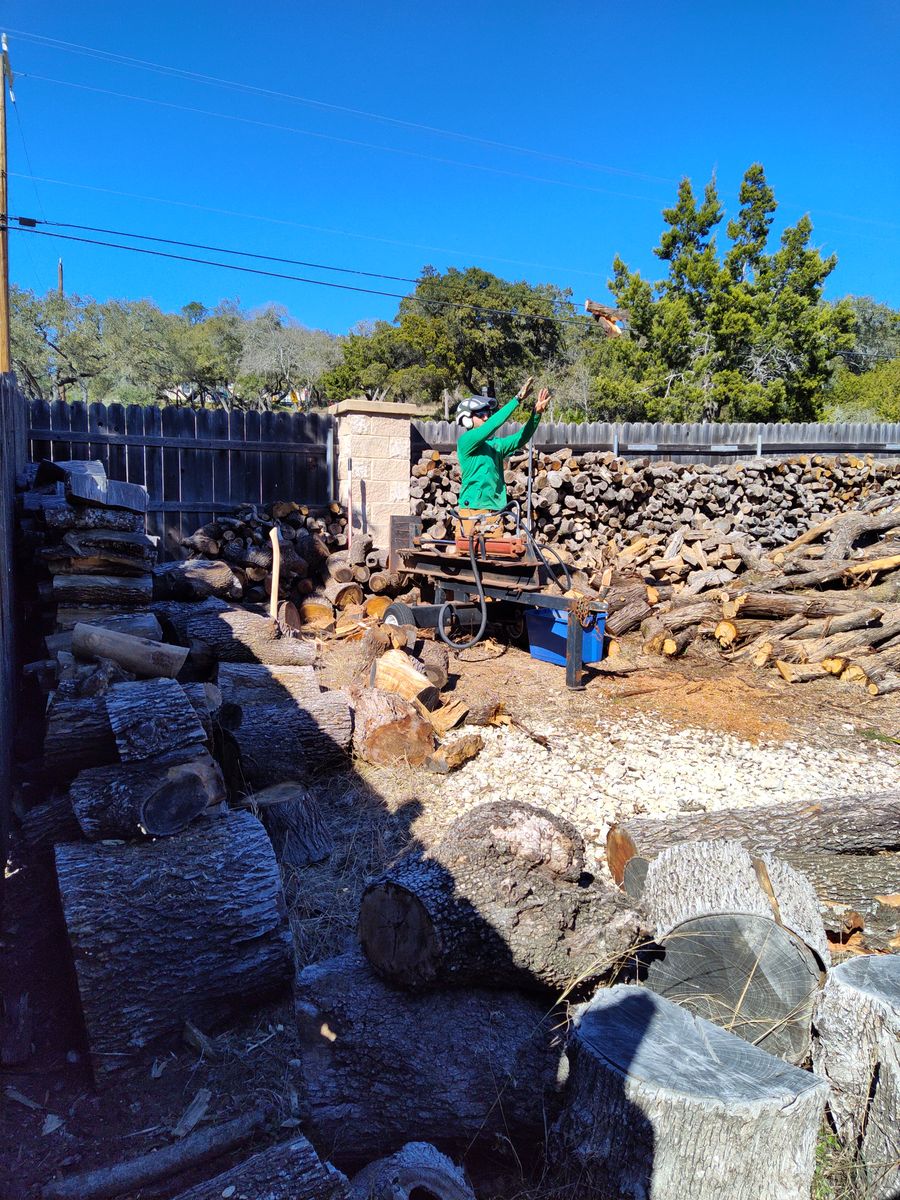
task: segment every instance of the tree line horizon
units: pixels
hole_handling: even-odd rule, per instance
[[[616,255],[607,284],[613,305],[627,313],[622,337],[606,338],[593,318],[577,311],[570,288],[506,280],[477,266],[441,272],[427,265],[413,291],[401,300],[394,319],[360,323],[344,336],[305,327],[275,303],[247,312],[233,299],[209,309],[194,301],[172,314],[148,299],[96,301],[88,297],[11,287],[12,364],[25,394],[33,398],[256,409],[313,408],[354,395],[419,404],[424,416],[445,416],[462,396],[483,391],[511,397],[527,374],[553,390],[552,419],[570,421],[733,421],[900,420],[900,312],[865,295],[826,301],[823,288],[838,262],[812,246],[813,223],[806,215],[771,242],[777,202],[760,163],[743,174],[737,214],[728,222],[713,179],[698,197],[689,178],[680,182],[675,204],[662,212],[665,227],[653,252],[663,267],[659,279],[646,279]]]

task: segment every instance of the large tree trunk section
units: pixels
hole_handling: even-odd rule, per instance
[[[240,723],[230,734],[238,751],[244,788],[259,789],[290,780],[306,780],[342,757],[349,747],[352,733],[352,713],[346,696],[341,691],[328,691],[311,698],[302,705],[289,698],[278,704],[253,703],[242,706]]]
[[[830,1109],[838,1135],[846,1146],[857,1152],[865,1175],[865,1195],[873,1200],[894,1200],[900,1193],[900,958],[893,956],[864,956],[846,961],[830,972],[815,1012],[816,1036],[813,1051],[814,1069],[831,1083]]]
[[[155,837],[177,834],[205,810],[226,799],[224,782],[217,764],[205,751],[197,755],[190,750],[133,764],[93,768],[80,773],[70,786],[69,799],[81,830],[88,839]]]
[[[578,882],[583,864],[583,842],[574,827],[545,810],[503,801],[479,806],[450,827],[441,843],[427,854],[416,852],[401,859],[366,889],[360,906],[359,935],[363,949],[379,973],[394,983],[409,988],[476,984],[562,991],[611,975],[640,940],[641,924],[630,903],[614,889]]]
[[[152,578],[148,575],[129,577],[90,575],[58,575],[53,576],[52,589],[54,602],[61,605],[119,606],[126,605],[147,605],[152,599]]]
[[[210,645],[222,661],[255,662],[277,665],[313,665],[316,657],[315,644],[300,639],[280,636],[277,624],[267,618],[227,604],[213,596],[198,604],[182,604],[175,602],[160,602],[152,607],[161,619],[169,622],[182,644],[189,645],[193,639]]]
[[[217,681],[222,693],[223,702],[241,705],[253,703],[277,704],[293,700],[302,705],[311,699],[315,701],[322,693],[313,666],[280,667],[254,664],[220,663],[218,670]]]
[[[80,827],[74,815],[68,795],[60,795],[51,800],[33,807],[24,816],[21,823],[21,836],[26,846],[33,851],[46,850],[56,842],[79,840],[82,835]]]
[[[462,1169],[428,1143],[410,1142],[394,1155],[370,1164],[353,1178],[348,1200],[477,1200]]]
[[[637,817],[617,827],[630,836],[641,855],[649,858],[671,845],[688,841],[734,839],[750,850],[770,850],[786,858],[795,852],[825,851],[846,854],[864,854],[883,849],[900,849],[900,790],[873,794],[831,797],[810,801],[798,801],[776,806],[724,809],[709,813],[680,813],[657,817]]]
[[[814,1172],[816,1144],[828,1088],[808,1073],[787,1064],[643,989],[618,986],[601,991],[576,1014],[577,1026],[569,1043],[570,1075],[565,1109],[556,1130],[557,1154],[574,1161],[586,1186],[596,1183],[596,1194],[624,1200],[724,1200],[784,1200],[809,1196]]]
[[[164,677],[174,679],[179,673],[189,655],[186,648],[85,624],[75,625],[72,637],[73,653],[81,659],[107,658],[136,675],[143,677]]]
[[[349,1186],[346,1177],[329,1163],[321,1161],[310,1143],[301,1135],[296,1135],[293,1140],[264,1149],[213,1178],[178,1195],[175,1200],[221,1200],[222,1196],[250,1197],[254,1200],[347,1200]]]
[[[545,1095],[554,1087],[560,1054],[558,1039],[559,1016],[542,1004],[515,993],[479,989],[414,995],[398,992],[379,980],[365,960],[355,952],[309,966],[298,976],[296,992],[304,1091],[310,1136],[339,1163],[359,1163],[400,1148],[411,1139],[427,1139],[445,1150],[500,1136],[520,1146],[544,1135]]]
[[[112,630],[138,638],[144,638],[156,641],[162,641],[162,630],[154,614],[147,612],[119,614],[94,620],[79,622],[93,629],[98,628]],[[48,654],[54,655],[59,651],[72,651],[74,632],[74,626],[72,630],[49,635],[44,639]]]
[[[140,1189],[216,1158],[248,1140],[267,1120],[269,1113],[266,1109],[255,1109],[223,1124],[198,1131],[159,1149],[155,1149],[130,1160],[64,1177],[46,1184],[41,1191],[41,1200],[106,1200],[127,1194],[133,1195]]]
[[[252,806],[258,813],[272,842],[276,857],[282,865],[297,869],[326,860],[333,850],[333,840],[314,795],[293,781],[275,785],[253,794],[251,798]]]
[[[830,953],[815,891],[810,881],[784,862],[766,853],[756,860],[736,841],[684,843],[665,850],[649,864],[642,896],[642,903],[658,941],[689,919],[725,913],[753,914],[776,921],[798,936],[820,959],[826,967],[830,962]]]
[[[865,599],[855,594],[825,593],[813,596],[766,592],[746,592],[740,593],[725,601],[723,608],[723,617],[730,619],[738,615],[745,618],[756,617],[771,619],[798,615],[808,618],[824,618],[853,612],[865,604]]]
[[[46,563],[52,573],[68,573],[108,575],[151,574],[158,558],[158,539],[149,537],[144,532],[96,531],[73,531],[66,533],[58,544],[44,548],[38,552],[38,560]]]
[[[105,699],[106,708],[121,762],[133,762],[154,757],[191,746],[201,747],[206,739],[206,733],[183,687],[173,679],[157,679],[116,685],[108,690]]]
[[[42,520],[47,529],[56,532],[61,532],[73,529],[83,530],[102,529],[126,532],[145,532],[146,519],[143,513],[99,507],[83,506],[75,507],[64,504],[56,506],[46,506],[42,508]]]
[[[160,564],[154,568],[154,594],[157,599],[167,599],[181,601],[198,601],[213,596],[228,600],[239,600],[244,592],[240,581],[228,564],[222,561],[210,561],[203,559],[190,560]]]
[[[421,765],[434,749],[434,731],[431,725],[410,702],[394,694],[373,689],[363,689],[355,698],[353,747],[356,754],[365,761],[380,766],[393,766],[404,762],[414,766]]]
[[[96,699],[59,700],[54,698],[49,705],[43,751],[44,770],[52,779],[67,779],[87,768],[117,762],[118,758],[116,744],[104,701]]]
[[[292,973],[292,944],[282,896],[280,876],[268,837],[259,821],[249,813],[235,813],[199,824],[177,838],[127,845],[66,844],[55,847],[59,892],[70,940],[94,1073],[98,1077],[129,1063],[158,1038],[179,1033],[187,1019],[203,1028],[287,985]]]
[[[791,856],[791,864],[808,877],[816,891],[825,929],[834,945],[856,935],[853,942],[859,942],[870,951],[900,950],[900,853],[885,853],[866,856],[817,853]]]

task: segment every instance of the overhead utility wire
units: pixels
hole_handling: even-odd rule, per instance
[[[15,30],[7,31],[30,42],[126,66],[246,93],[275,98],[356,117],[373,120],[403,128],[450,138],[496,149],[506,150],[564,164],[652,182],[670,184],[678,181],[673,179],[580,159],[464,133],[422,123],[250,84],[242,81],[222,78],[65,41]]]
[[[408,149],[367,142],[362,140],[284,125],[243,116],[215,111],[177,103],[59,79],[29,72],[22,72],[19,77],[190,113],[287,133],[438,163],[442,165],[478,171],[540,183],[656,204],[655,198],[591,185],[539,176],[485,164],[471,163]]]
[[[538,321],[563,325],[576,325],[586,329],[586,318],[568,318],[521,312],[511,309],[492,308],[465,302],[416,297],[405,293],[398,293],[283,273],[153,249],[39,229],[35,227],[39,222],[31,218],[16,217],[17,224],[6,226],[10,232],[19,232],[77,243],[100,246],[165,259],[215,267],[245,274],[261,276],[334,289],[401,300],[409,300],[424,305],[466,310],[485,316],[508,316],[525,321]]]
[[[302,260],[270,255],[207,244],[173,239],[164,237],[102,227],[94,227],[87,225],[45,220],[35,222],[39,224],[61,228],[154,242],[186,248],[196,249],[271,262],[379,279],[416,284],[420,282],[419,278],[405,277]],[[21,220],[22,218],[10,215],[10,220]],[[24,218],[29,226],[32,219]]]

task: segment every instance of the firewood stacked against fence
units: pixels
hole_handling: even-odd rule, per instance
[[[539,538],[565,553],[575,565],[588,570],[606,565],[633,533],[671,535],[697,517],[715,521],[723,534],[748,535],[763,548],[775,548],[789,542],[826,517],[852,508],[875,494],[900,494],[900,462],[877,462],[848,455],[830,459],[810,454],[782,461],[752,461],[725,467],[640,460],[628,462],[607,452],[579,453],[562,449],[535,452],[533,486],[534,520]],[[413,512],[437,538],[447,532],[449,511],[459,504],[460,473],[457,455],[427,450],[413,467],[410,491]],[[527,495],[527,456],[513,456],[506,472],[508,495],[524,507]]]

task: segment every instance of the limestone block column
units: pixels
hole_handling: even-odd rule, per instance
[[[353,533],[369,533],[376,548],[387,550],[389,546],[390,520],[391,515],[408,515],[412,420],[422,415],[420,408],[410,404],[373,402],[363,399],[350,399],[331,406],[329,411],[336,419],[338,500],[351,513]]]

